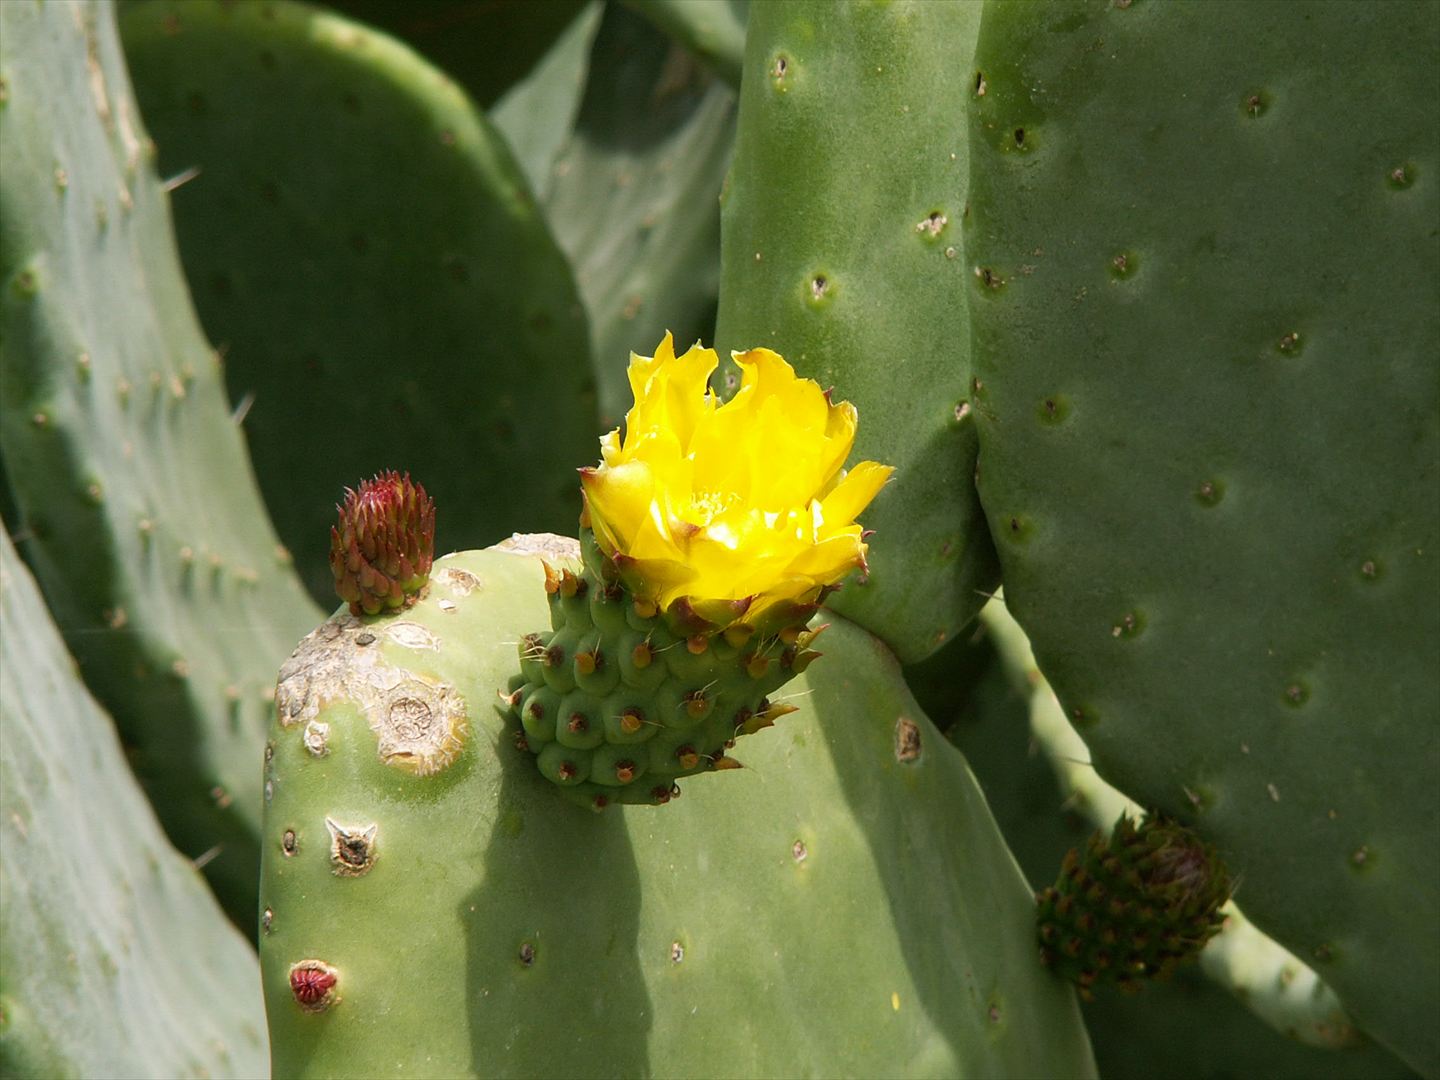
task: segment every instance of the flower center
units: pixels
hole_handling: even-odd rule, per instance
[[[706,526],[722,515],[739,501],[739,495],[735,492],[697,491],[692,494],[691,500],[692,512],[696,519],[693,523]]]

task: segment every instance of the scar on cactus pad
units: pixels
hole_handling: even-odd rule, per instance
[[[361,483],[358,491],[347,488],[343,505],[337,505],[338,521],[331,531],[330,563],[338,595],[349,604],[352,615],[372,615],[412,603],[426,582],[433,562],[435,506],[421,485],[390,470]]]
[[[624,426],[601,438],[602,464],[582,470],[581,562],[545,568],[552,629],[525,634],[519,644],[520,671],[502,696],[519,749],[533,753],[540,772],[574,801],[598,810],[611,802],[661,804],[678,795],[680,777],[739,766],[727,753],[737,738],[768,726],[796,708],[771,696],[820,655],[810,647],[824,628],[805,629],[825,596],[853,570],[865,568],[866,539],[856,519],[892,474],[890,467],[866,461],[845,472],[857,425],[857,409],[795,374],[782,357],[766,348],[731,354],[744,373],[739,391],[723,406],[706,387],[718,355],[697,345],[677,358],[668,333],[651,358],[632,354],[628,376],[635,399]]]
[[[1151,816],[1138,826],[1123,813],[1109,837],[1097,830],[1083,855],[1073,848],[1065,857],[1058,882],[1039,893],[1037,917],[1042,962],[1076,984],[1083,999],[1093,999],[1092,986],[1103,980],[1113,980],[1125,991],[1139,990],[1141,978],[1168,977],[1177,965],[1196,957],[1224,922],[1219,910],[1233,893],[1233,881],[1215,849],[1189,830],[1160,816]]]

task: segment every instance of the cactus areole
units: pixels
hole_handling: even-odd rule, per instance
[[[343,504],[337,505],[338,523],[332,527],[330,561],[337,594],[349,604],[352,615],[371,615],[408,604],[425,585],[433,562],[435,507],[422,486],[405,475],[390,470],[361,483],[358,491],[347,488]]]
[[[679,793],[679,777],[739,766],[726,752],[738,737],[766,727],[795,708],[771,696],[821,654],[809,648],[822,629],[805,630],[826,594],[853,570],[865,568],[866,543],[856,516],[871,502],[893,470],[868,460],[845,472],[857,425],[856,409],[796,375],[780,355],[763,348],[732,354],[744,375],[734,399],[721,405],[706,386],[719,361],[714,351],[696,345],[677,358],[668,333],[651,358],[632,354],[628,376],[635,399],[624,426],[601,438],[602,464],[582,470],[581,563],[545,568],[552,628],[522,636],[519,673],[503,696],[515,729],[515,746],[534,754],[540,771],[574,800],[599,810],[612,801],[663,804]]]

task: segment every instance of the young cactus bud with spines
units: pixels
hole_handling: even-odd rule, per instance
[[[349,604],[352,615],[372,615],[410,603],[426,583],[433,562],[435,507],[422,486],[392,469],[360,484],[359,491],[347,488],[343,505],[337,505],[338,521],[331,531],[330,563],[338,596]]]
[[[1215,849],[1186,828],[1160,816],[1150,816],[1139,826],[1122,814],[1109,837],[1097,830],[1083,855],[1074,848],[1066,855],[1058,882],[1038,895],[1037,919],[1042,961],[1075,983],[1084,999],[1091,1000],[1095,983],[1110,979],[1126,990],[1138,990],[1141,978],[1166,977],[1181,963],[1195,957],[1224,922],[1220,910],[1233,892],[1233,881]]]
[[[527,634],[520,640],[520,672],[503,698],[518,730],[516,745],[535,754],[539,770],[573,799],[598,810],[611,802],[664,803],[679,793],[678,778],[739,766],[726,752],[737,738],[768,726],[796,708],[773,698],[782,685],[821,655],[809,647],[820,632],[805,629],[826,594],[854,569],[865,569],[866,544],[856,517],[874,498],[893,470],[871,461],[844,471],[857,425],[856,408],[797,375],[779,355],[764,348],[732,354],[744,374],[735,398],[721,406],[706,386],[719,361],[714,351],[696,345],[677,358],[668,333],[652,357],[632,356],[628,375],[635,399],[624,426],[601,438],[602,464],[582,470],[581,562],[546,568],[552,631]]]

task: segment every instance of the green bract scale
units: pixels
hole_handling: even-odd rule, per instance
[[[600,811],[610,802],[662,804],[679,795],[678,779],[694,774],[741,767],[727,752],[738,737],[764,729],[797,707],[773,699],[777,690],[821,655],[809,647],[824,628],[805,629],[819,603],[775,605],[757,625],[733,624],[722,630],[688,604],[673,604],[663,613],[628,587],[619,562],[603,553],[589,527],[581,530],[581,559],[576,565],[547,565],[545,586],[551,615],[551,631],[523,634],[518,646],[521,672],[511,682],[507,701],[517,748],[534,753],[539,771],[573,800]]]
[[[1074,848],[1065,856],[1059,881],[1039,894],[1037,916],[1042,962],[1075,983],[1087,1001],[1094,983],[1109,978],[1128,991],[1138,989],[1140,978],[1167,977],[1180,963],[1195,957],[1224,922],[1219,910],[1232,894],[1233,882],[1213,847],[1182,826],[1160,817],[1147,818],[1140,826],[1122,814],[1109,837],[1097,830],[1083,855]]]

